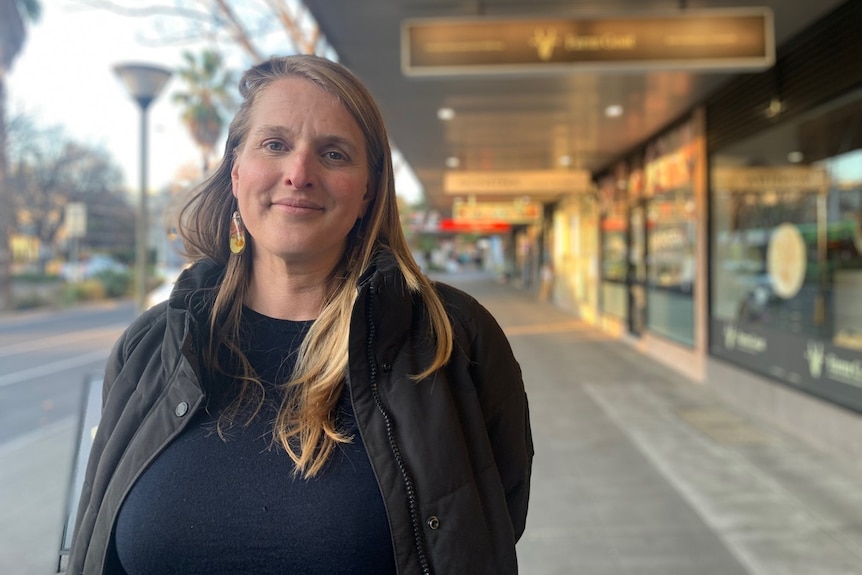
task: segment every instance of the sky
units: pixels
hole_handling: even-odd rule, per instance
[[[140,111],[112,70],[116,64],[130,62],[153,64],[174,68],[181,64],[181,54],[184,49],[199,51],[201,44],[155,46],[144,40],[153,36],[153,20],[122,16],[108,11],[84,7],[74,0],[43,0],[41,20],[30,25],[24,49],[15,61],[7,82],[7,115],[28,115],[39,127],[62,126],[66,135],[75,141],[103,148],[109,152],[123,171],[127,187],[132,191],[138,190],[140,179]],[[168,184],[184,165],[199,166],[202,162],[200,154],[180,119],[181,109],[171,101],[172,93],[183,90],[183,84],[173,77],[149,109],[148,188],[158,189]],[[399,193],[412,200],[419,195],[421,187],[409,168],[400,174],[396,184]],[[228,58],[239,73],[246,65],[238,54]]]
[[[9,115],[23,114],[30,117],[41,127],[62,126],[66,135],[75,141],[104,148],[112,155],[124,172],[128,186],[137,188],[140,172],[140,110],[113,72],[113,65],[125,62],[142,62],[174,67],[180,64],[182,47],[152,47],[138,41],[146,22],[100,10],[84,9],[64,0],[42,1],[43,10],[41,20],[29,26],[25,48],[14,63],[7,84],[8,92],[7,111]],[[183,164],[201,165],[200,154],[179,119],[180,109],[171,102],[171,93],[182,89],[182,85],[173,78],[149,108],[149,162],[148,179],[151,188],[158,188],[169,182]]]

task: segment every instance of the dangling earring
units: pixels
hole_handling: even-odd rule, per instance
[[[245,234],[239,211],[234,211],[231,219],[229,236],[230,238],[230,248],[231,252],[238,255],[243,253],[246,246],[246,241]]]

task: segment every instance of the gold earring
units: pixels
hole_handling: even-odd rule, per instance
[[[243,253],[246,246],[246,241],[245,234],[239,211],[234,211],[231,219],[229,236],[230,238],[230,248],[231,252],[238,255]]]

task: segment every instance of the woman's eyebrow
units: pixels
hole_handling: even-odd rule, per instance
[[[293,131],[285,126],[275,125],[269,125],[265,124],[265,125],[260,126],[254,130],[254,134],[261,136],[290,136]]]
[[[343,147],[354,152],[360,148],[359,144],[347,137],[335,134],[326,134],[315,138],[317,146],[325,146],[334,145]],[[294,136],[295,131],[289,127],[278,125],[263,124],[252,131],[256,137],[280,137],[288,139]]]
[[[347,148],[351,150],[357,150],[357,145],[353,141],[347,138],[341,136],[335,135],[330,135],[319,138],[322,145],[334,145],[341,146]]]

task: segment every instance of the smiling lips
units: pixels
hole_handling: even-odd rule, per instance
[[[312,201],[300,198],[287,198],[276,201],[272,201],[272,205],[284,209],[289,212],[298,213],[306,212],[310,210],[317,211],[323,211],[323,207],[320,205]]]

